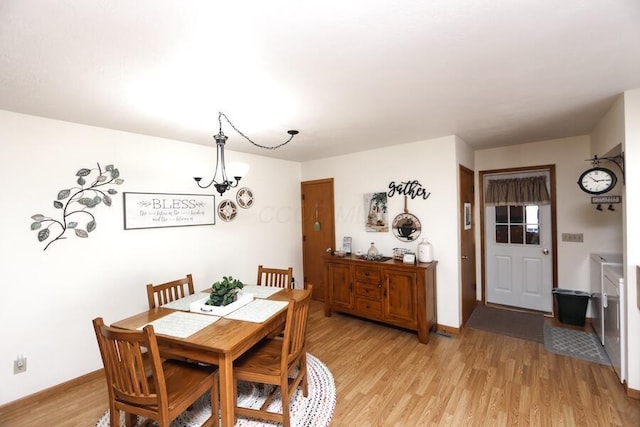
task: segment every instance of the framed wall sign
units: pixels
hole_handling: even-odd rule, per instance
[[[124,230],[151,228],[209,225],[215,225],[215,195],[182,194],[123,192],[124,204]]]

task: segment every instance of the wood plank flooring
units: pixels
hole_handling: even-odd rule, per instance
[[[640,401],[627,397],[611,367],[586,362],[546,352],[542,344],[470,329],[450,338],[432,333],[429,345],[420,344],[415,333],[335,313],[329,318],[324,317],[321,303],[313,300],[310,315],[308,337],[308,351],[324,362],[334,375],[337,389],[337,401],[332,426],[494,426],[521,425],[548,426],[640,426]],[[50,426],[63,427],[92,426],[106,409],[107,397],[104,380],[100,377],[84,384],[0,415],[0,427]]]

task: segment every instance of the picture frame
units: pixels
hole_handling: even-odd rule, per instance
[[[343,237],[343,241],[342,250],[348,255],[350,255],[352,251],[352,237],[350,237],[346,236],[348,237]]]
[[[376,193],[366,193],[363,198],[364,200],[365,231],[370,232],[388,232],[389,230],[388,212],[387,203],[387,194],[384,192],[380,192]]]
[[[403,256],[403,263],[408,264],[415,264],[416,262],[416,257],[415,253],[405,253]]]
[[[214,195],[159,193],[123,192],[124,230],[207,225],[215,225],[216,209]]]
[[[471,210],[471,203],[464,203],[464,230],[470,230],[471,228],[472,223]]]

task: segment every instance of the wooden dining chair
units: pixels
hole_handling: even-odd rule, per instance
[[[265,338],[250,350],[234,362],[234,383],[236,400],[235,409],[237,415],[279,422],[285,427],[289,427],[290,423],[289,407],[291,398],[298,388],[302,387],[303,397],[308,397],[307,365],[305,340],[309,307],[312,293],[310,286],[305,292],[302,298],[297,301],[293,299],[289,301],[283,338]],[[238,381],[244,381],[262,384],[276,385],[260,409],[255,409],[237,406],[237,391]],[[282,413],[271,412],[267,409],[279,388],[282,401]]]
[[[149,306],[149,310],[172,301],[191,295],[195,293],[193,281],[191,274],[188,274],[183,278],[157,285],[149,284],[146,286]]]
[[[270,286],[293,289],[293,281],[292,266],[287,269],[266,268],[259,264],[258,269],[257,285],[266,286]]]
[[[105,326],[102,318],[95,318],[93,324],[104,366],[108,390],[110,418],[110,427],[120,426],[120,410],[127,412],[127,425],[133,425],[134,415],[140,415],[157,421],[160,427],[168,427],[170,423],[206,392],[211,391],[211,400],[212,416],[202,424],[207,426],[218,425],[219,414],[218,407],[218,373],[216,369],[172,360],[162,361],[159,352],[155,334],[152,325],[145,326],[142,331],[131,331]],[[142,347],[147,348],[147,356],[143,356]]]

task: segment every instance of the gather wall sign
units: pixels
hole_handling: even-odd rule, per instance
[[[389,185],[388,197],[392,197],[395,195],[402,195],[411,197],[413,199],[420,197],[425,200],[428,199],[431,194],[422,186],[418,180],[412,180],[408,181],[405,181],[398,183],[394,181],[390,182]]]

